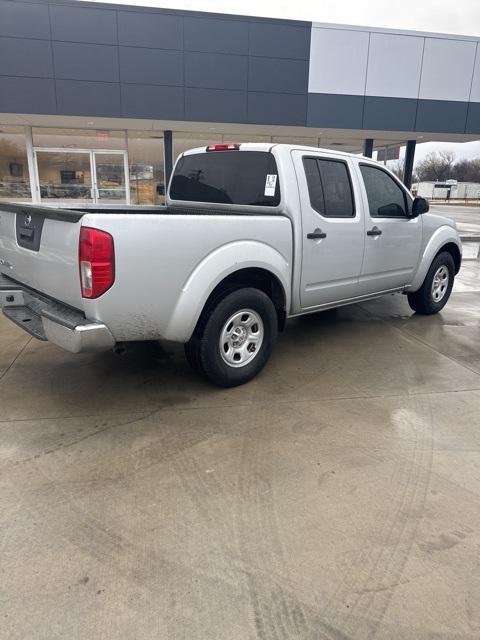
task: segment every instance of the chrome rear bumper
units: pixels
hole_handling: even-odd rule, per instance
[[[86,319],[84,314],[59,302],[51,300],[19,284],[0,274],[0,306],[3,311],[4,315],[31,335],[40,340],[49,341],[64,349],[73,353],[103,351],[114,347],[115,341],[108,327],[102,323]]]

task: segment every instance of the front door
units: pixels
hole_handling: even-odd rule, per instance
[[[91,166],[91,155],[89,151],[37,150],[35,153],[36,159],[41,202],[53,204],[64,201],[71,204],[85,204],[94,202],[93,185],[93,174]]]
[[[129,204],[130,198],[128,176],[128,160],[126,151],[104,151],[67,149],[44,149],[38,148],[34,150],[36,162],[41,203],[92,204],[112,203],[117,204]]]
[[[127,181],[128,165],[126,159],[126,152],[93,152],[93,156],[95,183],[95,200],[99,203],[109,203],[122,204],[128,202],[127,185]]]
[[[422,237],[422,217],[410,218],[412,199],[404,187],[387,172],[378,166],[362,162],[359,166],[364,185],[363,192],[366,216],[365,256],[359,286],[362,295],[400,288],[410,282],[418,263]]]
[[[352,166],[350,159],[341,159],[324,154],[299,151],[292,151],[299,190],[302,218],[302,269],[300,285],[300,304],[303,309],[312,308],[355,297],[358,293],[358,282],[362,264],[365,237],[364,224],[361,214],[361,207],[355,205],[359,198],[357,183],[351,178]]]

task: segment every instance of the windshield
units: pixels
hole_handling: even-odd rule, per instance
[[[170,187],[169,195],[172,200],[242,205],[277,206],[280,202],[280,189],[275,159],[270,152],[236,151],[216,151],[184,156],[177,163]]]

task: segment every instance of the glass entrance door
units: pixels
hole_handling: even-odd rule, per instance
[[[36,152],[36,157],[40,191],[41,201],[49,203],[57,203],[61,201],[67,201],[71,203],[93,203],[93,191],[91,161],[90,152],[84,152],[56,150],[48,151],[41,150]]]
[[[117,204],[129,204],[130,198],[128,176],[128,163],[126,151],[108,151],[49,149],[35,149],[35,153],[40,193],[41,203],[92,204],[110,203]]]
[[[125,203],[129,200],[127,192],[127,174],[128,168],[125,152],[95,152],[93,154],[95,181],[95,198],[98,203],[113,203],[118,204]]]

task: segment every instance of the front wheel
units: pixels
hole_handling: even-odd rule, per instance
[[[450,296],[454,282],[455,272],[455,265],[452,257],[449,252],[442,252],[436,256],[432,263],[423,283],[421,287],[418,291],[407,294],[409,304],[411,308],[419,314],[428,315],[438,313],[446,304]]]
[[[277,336],[278,324],[276,311],[272,301],[264,292],[253,288],[243,288],[227,294],[214,305],[203,313],[194,334],[185,347],[186,356],[191,365],[213,383],[222,387],[231,387],[243,384],[257,375],[266,363],[271,353]]]

